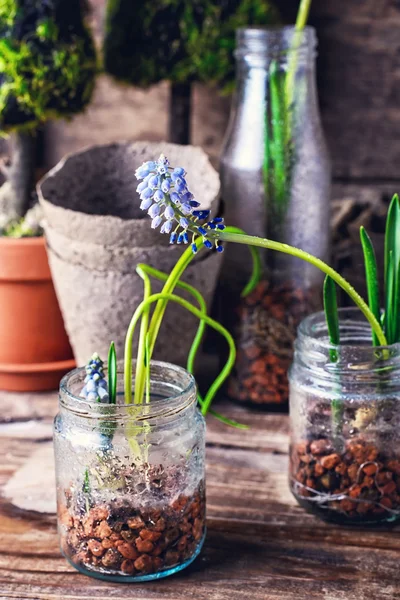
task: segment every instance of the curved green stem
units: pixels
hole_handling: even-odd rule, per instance
[[[301,259],[311,264],[319,269],[336,282],[350,297],[359,308],[369,322],[373,331],[376,335],[381,346],[387,346],[387,341],[380,324],[369,308],[368,305],[353,287],[340,275],[332,268],[321,260],[304,251],[291,246],[270,240],[247,235],[232,233],[226,230],[219,233],[218,237],[220,241],[239,243],[259,247],[284,253]]]
[[[177,262],[171,272],[166,282],[162,291],[166,294],[172,293],[183,273],[194,257],[191,247],[188,247]],[[161,299],[157,304],[153,313],[149,329],[149,336],[150,358],[152,355],[157,337],[168,302],[163,299]],[[201,238],[197,238],[196,243],[199,252],[204,246],[203,242]]]
[[[206,395],[202,407],[202,414],[206,415],[210,407],[212,401],[215,395],[229,375],[234,365],[236,354],[235,344],[233,338],[225,328],[213,319],[194,307],[189,302],[182,298],[173,294],[160,293],[151,295],[147,300],[142,301],[136,310],[129,326],[127,335],[132,339],[136,326],[144,311],[148,310],[151,304],[160,300],[167,301],[172,301],[180,305],[191,313],[197,318],[204,321],[208,325],[224,336],[227,341],[229,348],[229,357],[224,367],[217,378],[212,385]],[[125,396],[129,398],[129,388],[131,388],[131,377],[125,377]],[[130,369],[126,369],[130,373]]]
[[[146,338],[148,330],[149,316],[149,310],[143,312],[141,325],[136,366],[136,379],[134,404],[140,404],[142,400],[144,391],[144,387],[146,379],[144,372],[146,369]],[[128,405],[132,403],[132,385],[131,376],[133,331],[129,327],[125,341],[124,364],[124,379],[125,401]],[[137,273],[144,280],[144,299],[146,300],[151,294],[151,284],[150,280],[142,266],[138,265],[136,269]]]
[[[187,361],[187,371],[192,374],[194,373],[194,365],[197,353],[200,346],[206,325],[205,320],[201,320],[191,347],[189,353]],[[199,309],[203,314],[207,315],[207,308],[206,303],[202,295],[195,287],[178,280],[177,286],[191,294],[195,298],[199,305]],[[253,279],[255,280],[255,285],[258,284],[260,267],[261,264],[259,252],[256,248],[251,248],[253,259],[253,276],[246,287],[242,294],[250,287]],[[210,409],[209,413],[224,424],[241,429],[246,430],[250,427],[228,418],[215,411]],[[147,274],[162,281],[167,281],[169,276],[161,271],[149,266],[141,264],[141,268],[147,272]],[[201,407],[203,406],[204,400],[198,390],[198,400]],[[240,233],[240,229],[231,227],[230,230],[235,230]],[[250,293],[252,288],[246,293]]]
[[[262,272],[262,265],[260,253],[257,247],[253,246],[248,246],[248,249],[250,252],[252,260],[252,273],[250,279],[241,293],[241,297],[247,297],[253,291],[260,281]],[[230,233],[235,233],[245,235],[245,231],[237,227],[227,226],[224,231]]]

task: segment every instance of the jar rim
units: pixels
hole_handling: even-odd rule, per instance
[[[65,375],[60,382],[59,402],[61,407],[78,416],[96,419],[135,419],[135,421],[147,421],[159,418],[163,419],[177,415],[184,411],[197,401],[197,385],[194,376],[185,369],[177,365],[161,361],[151,361],[151,367],[150,374],[153,384],[160,384],[164,382],[169,385],[171,390],[175,390],[173,394],[166,396],[154,397],[149,404],[126,404],[122,403],[112,404],[97,402],[91,402],[81,397],[71,389],[72,383],[82,385],[86,372],[84,367],[74,369]],[[118,371],[121,375],[120,381],[123,381],[123,365],[119,362]],[[135,373],[136,360],[132,360],[132,373]],[[168,381],[164,380],[166,372],[168,376]],[[178,379],[182,385],[176,384]],[[171,378],[175,375],[174,382]]]
[[[338,309],[339,319],[339,327],[344,336],[345,343],[346,348],[350,350],[370,347],[376,352],[390,349],[391,351],[396,350],[400,353],[400,343],[396,343],[384,346],[372,346],[372,338],[371,327],[369,323],[358,307],[345,307]],[[316,350],[318,349],[327,351],[340,348],[343,344],[333,345],[329,340],[327,323],[324,311],[319,311],[304,318],[300,323],[297,332],[297,337],[302,341],[312,342]],[[359,343],[352,343],[353,338],[359,338]],[[325,334],[322,340],[317,336],[322,334]]]

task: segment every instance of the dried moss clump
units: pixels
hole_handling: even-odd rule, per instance
[[[166,79],[176,83],[184,83],[198,81],[217,84],[226,88],[231,86],[234,80],[233,53],[235,45],[235,30],[239,27],[249,25],[268,25],[278,22],[277,12],[270,0],[109,0],[104,53],[106,71],[118,79],[129,84],[145,87]]]
[[[23,130],[34,128],[50,118],[68,117],[83,110],[90,100],[94,86],[96,70],[96,54],[94,44],[90,33],[84,22],[84,9],[81,0],[0,0],[0,127],[1,131]]]

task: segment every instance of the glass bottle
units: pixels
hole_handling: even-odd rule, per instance
[[[198,408],[195,380],[185,370],[171,364],[154,362],[151,369],[151,403],[143,405],[123,405],[123,391],[117,390],[122,402],[115,405],[88,402],[79,397],[85,375],[85,369],[77,369],[65,376],[60,385],[59,412],[55,420],[54,440],[55,446],[59,536],[63,555],[77,569],[87,575],[111,581],[144,581],[167,576],[181,570],[190,564],[200,552],[205,536],[205,422]],[[121,371],[119,381],[124,381]]]
[[[341,524],[373,524],[398,521],[400,517],[400,343],[384,348],[373,347],[370,327],[358,309],[340,309],[340,330],[342,343],[338,348],[330,345],[324,313],[317,313],[305,319],[300,325],[295,346],[294,360],[290,372],[290,413],[291,437],[289,478],[291,490],[301,506],[323,519]]]
[[[227,224],[242,228],[249,234],[269,238],[299,247],[326,261],[329,257],[330,184],[331,178],[330,163],[321,125],[317,99],[315,75],[316,37],[314,29],[308,26],[303,32],[296,32],[293,27],[277,28],[244,28],[237,31],[237,87],[221,160],[222,193]],[[263,273],[260,283],[247,298],[239,298],[251,272],[251,257],[239,246],[232,244],[227,247],[223,272],[222,297],[227,326],[234,331],[238,347],[238,358],[229,386],[229,394],[236,400],[262,405],[288,403],[287,370],[291,361],[296,328],[303,316],[321,307],[322,274],[306,263],[279,253],[263,253]]]

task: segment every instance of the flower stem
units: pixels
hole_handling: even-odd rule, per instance
[[[296,22],[296,29],[299,30],[303,30],[306,25],[308,21],[309,14],[311,6],[312,0],[301,0],[300,6],[298,12]]]
[[[151,304],[162,300],[167,302],[172,301],[180,305],[225,337],[229,346],[229,356],[226,364],[210,388],[206,395],[202,405],[202,414],[206,416],[215,395],[229,375],[234,365],[236,357],[236,350],[234,340],[228,331],[216,321],[193,306],[186,300],[173,294],[157,293],[142,301],[135,312],[129,327],[128,334],[132,336],[136,326],[143,313],[148,310]],[[125,375],[125,396],[129,397],[129,388],[131,388],[131,379],[129,376],[129,386],[128,379]],[[131,371],[129,367],[127,370],[130,376]]]
[[[332,268],[321,260],[304,251],[291,246],[270,240],[242,234],[233,233],[226,230],[218,233],[218,239],[222,242],[234,242],[259,247],[276,251],[296,257],[305,261],[311,264],[319,269],[334,280],[349,296],[359,308],[369,322],[373,331],[376,335],[381,346],[387,346],[387,341],[379,322],[369,308],[368,305],[353,287],[340,275]]]

